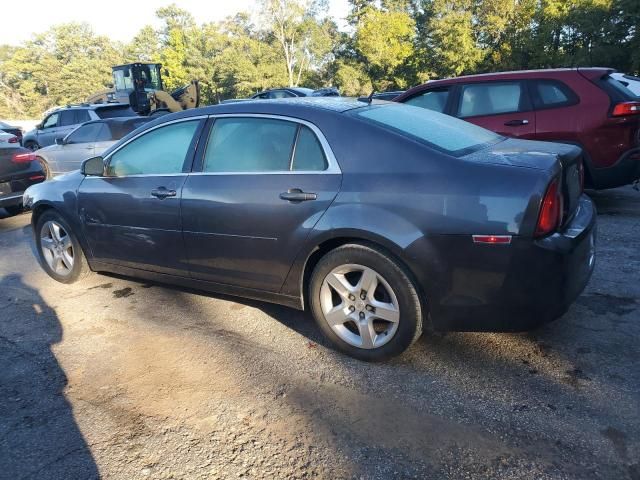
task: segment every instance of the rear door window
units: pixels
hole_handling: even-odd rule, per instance
[[[237,118],[220,118],[215,121],[210,133],[204,160],[204,172],[266,172],[289,171],[293,147],[297,132],[297,123],[282,120],[263,118]]]
[[[65,110],[60,113],[60,117],[59,121],[58,126],[67,126],[74,125],[76,124],[76,120],[75,111],[71,110]]]
[[[77,109],[79,110],[75,110],[75,124],[79,124],[87,122],[91,120],[89,113],[86,109]]]
[[[493,82],[491,83],[468,84],[462,86],[461,90],[460,103],[457,116],[462,118],[480,116],[503,114],[529,110],[526,92],[524,86],[521,82]]]
[[[427,91],[410,98],[403,103],[435,111],[440,113],[444,113],[449,96],[449,87],[444,88],[440,88]]]
[[[69,144],[94,143],[99,133],[103,127],[103,123],[92,123],[85,125],[81,126],[71,133],[67,139],[66,143]]]
[[[295,149],[292,164],[292,170],[297,171],[321,171],[327,169],[327,162],[321,145],[318,139],[309,127],[301,125],[295,145]]]
[[[576,95],[568,86],[561,82],[553,80],[535,80],[533,83],[533,98],[536,109],[548,108],[552,108],[571,105],[577,103],[578,99]]]
[[[96,137],[95,142],[101,142],[110,141],[114,140],[112,130],[108,124],[106,123],[101,123],[102,127],[99,131]]]

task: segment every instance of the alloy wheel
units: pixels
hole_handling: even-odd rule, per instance
[[[74,262],[74,252],[73,245],[71,238],[62,225],[55,221],[51,220],[43,224],[40,236],[40,244],[42,248],[42,254],[50,269],[55,273],[62,276],[66,276],[72,273]]]
[[[371,268],[356,264],[346,264],[335,268],[325,277],[320,290],[320,305],[325,320],[333,331],[344,341],[353,346],[365,349],[374,349],[383,346],[392,339],[398,328],[400,317],[399,304],[395,293],[387,281],[377,272]]]

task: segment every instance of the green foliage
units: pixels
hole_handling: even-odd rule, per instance
[[[163,64],[165,88],[170,91],[196,79],[200,81],[203,104],[215,103],[228,98],[245,97],[264,89],[289,85],[302,85],[314,88],[335,85],[346,95],[362,95],[378,90],[405,88],[432,78],[502,70],[595,65],[608,66],[630,73],[640,73],[640,0],[350,0],[349,30],[340,33],[334,21],[328,18],[327,0],[258,0],[260,15],[239,14],[219,22],[199,25],[191,14],[173,4],[159,9],[155,14],[162,24],[156,29],[147,25],[125,46],[95,34],[87,24],[70,23],[55,26],[19,46],[0,46],[0,118],[37,117],[50,107],[84,100],[87,96],[111,86],[111,66],[136,61],[159,62]]]
[[[408,13],[401,11],[384,11],[369,7],[361,16],[360,23],[355,36],[355,50],[361,57],[374,86],[380,89],[386,89],[399,83],[393,79],[395,70],[405,62],[414,52],[412,41],[415,30],[415,23]]]

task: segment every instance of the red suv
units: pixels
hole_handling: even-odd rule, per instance
[[[476,75],[434,81],[412,88],[393,100],[430,109],[458,117],[507,136],[575,144],[583,148],[586,160],[586,183],[588,187],[599,189],[611,188],[631,183],[640,177],[640,99],[610,75],[615,70],[603,68],[576,68],[523,71]]]

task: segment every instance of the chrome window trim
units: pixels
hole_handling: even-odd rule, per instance
[[[301,170],[271,171],[211,172],[196,171],[188,172],[182,172],[166,174],[137,174],[118,177],[114,176],[88,176],[84,179],[94,178],[105,179],[151,177],[178,177],[192,175],[202,176],[207,175],[295,175],[340,174],[342,173],[334,154],[326,138],[320,129],[314,124],[306,120],[288,116],[269,114],[239,113],[231,114],[200,115],[191,117],[182,118],[159,124],[144,131],[133,137],[113,151],[104,159],[106,169],[113,155],[130,143],[146,134],[158,129],[172,124],[196,120],[224,118],[263,118],[288,121],[304,125],[311,129],[319,141],[327,160],[328,165],[327,169],[318,171],[319,170],[305,171]]]
[[[306,126],[315,134],[320,144],[325,156],[328,165],[325,170],[297,170],[267,171],[211,172],[191,172],[191,175],[254,175],[258,174],[263,175],[285,175],[332,174],[340,174],[342,173],[334,154],[325,136],[317,126],[309,121],[298,118],[281,115],[267,114],[241,113],[235,113],[231,114],[216,114],[208,116],[213,119],[224,118],[261,118],[288,121]],[[204,162],[202,167],[204,170]]]

